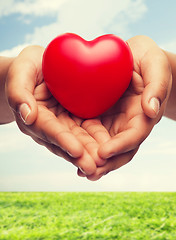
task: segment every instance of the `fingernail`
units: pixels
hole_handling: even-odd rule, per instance
[[[80,167],[78,167],[81,172],[86,175],[87,175],[85,171]]]
[[[70,157],[74,158],[74,157],[68,150],[67,153]]]
[[[160,107],[160,103],[158,99],[154,97],[150,99],[149,104],[150,106],[154,111],[156,115],[159,113]]]
[[[27,104],[25,103],[24,103],[20,105],[19,109],[19,113],[21,118],[25,124],[28,124],[28,120],[27,122],[28,118],[29,114],[30,116],[31,110]]]

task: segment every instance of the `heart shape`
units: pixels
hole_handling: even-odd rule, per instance
[[[121,39],[115,35],[109,34],[101,36],[91,41],[87,41],[75,34],[71,33],[66,33],[55,38],[46,48],[43,57],[43,62],[42,66],[43,72],[43,76],[47,86],[52,94],[60,104],[70,112],[75,115],[82,118],[93,118],[101,114],[114,105],[126,90],[131,80],[133,69],[133,60],[131,51],[127,44]]]

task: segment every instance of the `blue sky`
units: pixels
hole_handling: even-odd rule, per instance
[[[171,51],[176,52],[176,30],[175,26],[176,18],[175,10],[176,8],[176,0],[167,1],[151,0],[70,0],[50,1],[37,0],[33,1],[29,0],[20,1],[14,0],[1,0],[0,9],[0,55],[11,56],[15,56],[26,46],[32,44],[37,44],[45,46],[56,36],[61,33],[68,32],[74,32],[87,39],[91,39],[106,33],[112,33],[116,34],[125,40],[133,36],[141,34],[147,35],[154,39],[161,47]],[[113,172],[96,182],[91,182],[85,179],[79,178],[76,174],[76,168],[64,160],[49,153],[49,151],[33,142],[29,137],[22,134],[18,129],[15,123],[7,125],[0,126],[0,191],[176,191],[176,138],[174,134],[176,131],[176,123],[170,119],[163,118],[160,123],[156,126],[149,137],[142,145],[138,153],[130,163],[120,169]]]

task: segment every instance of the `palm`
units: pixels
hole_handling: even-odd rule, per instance
[[[102,145],[101,156],[106,158],[108,153],[110,155],[114,153],[114,151],[119,154],[126,152],[138,147],[139,143],[143,141],[150,132],[156,120],[149,119],[144,113],[141,104],[141,99],[142,91],[140,94],[139,89],[134,88],[135,79],[133,79],[129,87],[125,93],[117,103],[110,109],[98,118],[97,119],[100,125],[101,125],[108,131],[111,138],[110,140],[113,148],[112,140],[116,140],[119,139],[118,146],[116,144],[116,149],[111,150],[111,146],[108,145],[108,150],[106,143]],[[94,125],[95,120],[90,120],[85,121],[82,125],[95,139],[97,138],[94,133],[96,130],[97,126]],[[89,131],[90,126],[94,127],[94,131]],[[147,129],[147,133],[145,130],[145,135],[142,134],[142,130]],[[138,137],[136,140],[136,135]],[[89,126],[89,128],[86,127]]]
[[[151,129],[154,122],[145,115],[141,105],[142,93],[143,93],[144,85],[143,80],[134,69],[134,72],[133,77],[130,84],[128,88],[124,94],[120,99],[114,106],[101,116],[101,120],[103,124],[108,130],[111,136],[112,137],[125,131],[126,134],[131,128],[131,130],[136,131],[140,130],[141,127],[145,127],[145,124],[151,124]]]
[[[103,125],[107,128],[109,132],[111,137],[113,137],[120,133],[128,130],[132,128],[136,129],[140,126],[136,124],[141,118],[148,120],[146,119],[148,119],[144,114],[140,102],[141,104],[141,94],[139,94],[135,93],[131,85],[126,92],[121,98],[111,109],[101,116],[101,120]]]

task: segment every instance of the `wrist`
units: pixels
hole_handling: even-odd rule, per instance
[[[8,123],[13,121],[14,119],[14,117],[10,107],[7,99],[5,90],[6,80],[9,68],[12,63],[14,59],[15,58],[4,57],[0,57],[0,124]]]
[[[0,81],[5,81],[9,68],[12,63],[14,59],[15,58],[5,57],[0,56]]]
[[[172,84],[170,93],[164,115],[167,117],[172,118],[170,119],[176,120],[176,109],[175,105],[176,95],[176,54],[166,51],[163,52],[165,53],[167,57],[171,68],[172,78]]]

